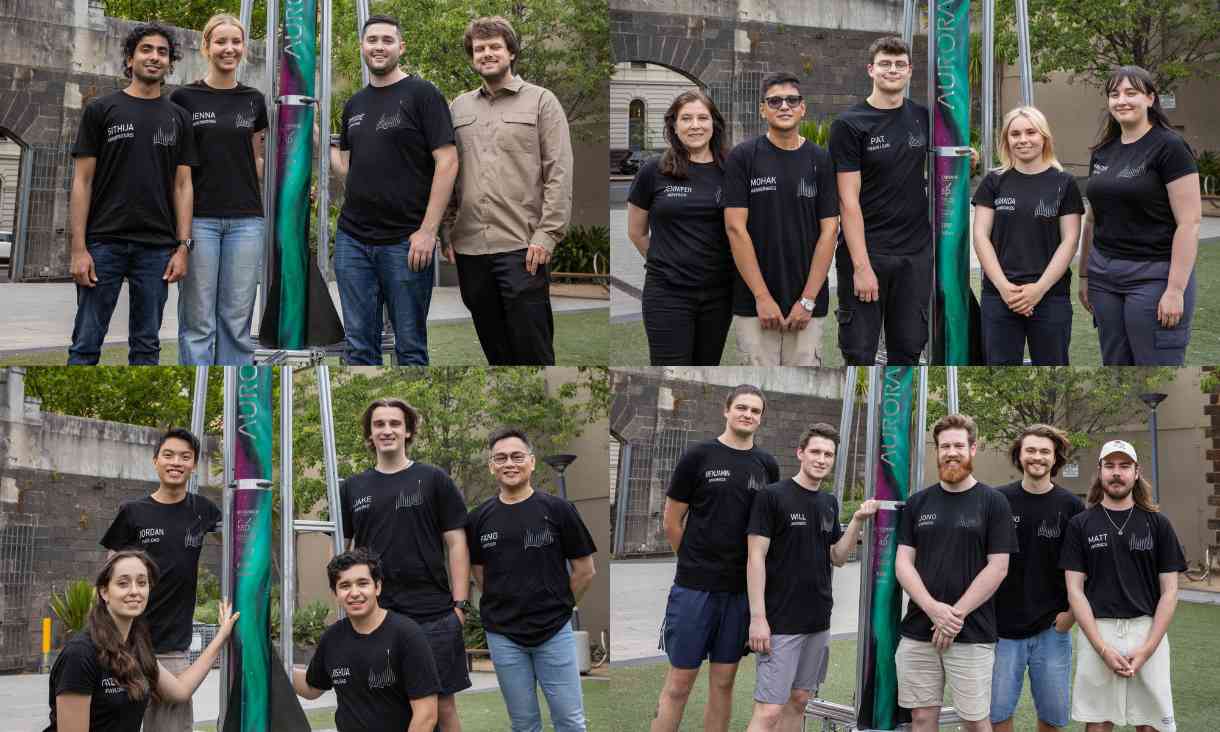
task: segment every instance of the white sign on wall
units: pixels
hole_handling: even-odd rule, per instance
[[[1160,99],[1161,105],[1164,110],[1172,110],[1176,109],[1176,96],[1172,93],[1160,94]]]
[[[1065,478],[1079,478],[1079,464],[1075,462],[1071,462],[1064,465],[1062,469],[1062,476]]]

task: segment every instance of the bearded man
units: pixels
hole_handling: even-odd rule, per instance
[[[1066,529],[1059,567],[1065,570],[1068,600],[1087,643],[1079,643],[1076,677],[1073,690],[1072,719],[1085,723],[1086,732],[1108,732],[1115,726],[1134,726],[1138,732],[1173,732],[1177,729],[1174,717],[1170,676],[1170,649],[1166,634],[1177,605],[1178,573],[1186,569],[1185,555],[1171,524],[1152,501],[1150,485],[1141,477],[1136,450],[1124,440],[1107,441],[1099,455],[1098,471],[1087,498],[1088,509],[1071,520]]]
[[[968,732],[990,732],[991,680],[998,634],[993,596],[1007,573],[1010,554],[1019,548],[1008,502],[998,490],[976,480],[972,474],[977,431],[972,417],[953,414],[940,418],[933,428],[940,482],[912,495],[904,508],[897,532],[896,577],[911,599],[900,627],[901,638],[896,654],[899,705],[911,710],[913,732],[937,731],[946,679],[951,689],[955,708]]]

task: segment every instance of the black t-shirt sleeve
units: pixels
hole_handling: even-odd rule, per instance
[[[748,143],[744,143],[733,148],[725,160],[723,189],[724,193],[724,208],[749,208],[749,160]]]
[[[332,688],[331,680],[326,672],[325,663],[326,636],[324,635],[318,645],[306,671],[306,681],[311,687],[321,690],[328,690]],[[429,660],[431,660],[431,654],[428,654]]]
[[[454,128],[448,104],[439,90],[430,83],[426,83],[427,87],[419,106],[419,120],[430,150],[435,150],[445,146],[455,144]]]
[[[345,539],[350,539],[354,537],[353,516],[349,490],[349,483],[350,479],[342,481],[339,488],[340,498],[340,514],[343,534]]]
[[[126,547],[136,544],[135,530],[130,521],[127,506],[123,504],[114,520],[100,541],[101,545],[111,550],[118,551]]]
[[[818,219],[832,218],[839,216],[839,199],[837,189],[837,180],[834,167],[828,152],[820,154],[818,164],[819,175],[817,187],[818,193],[816,203],[816,214]]]
[[[840,509],[837,499],[832,495],[828,495],[831,512],[832,522],[832,528],[830,538],[830,544],[837,543],[844,535],[843,527],[839,519]]]
[[[972,201],[973,205],[994,209],[994,202],[995,190],[998,184],[998,175],[994,172],[989,172],[980,183],[976,191]],[[1077,189],[1077,197],[1079,200],[1079,193]]]
[[[207,519],[208,525],[205,531],[212,532],[220,530],[223,519],[222,510],[209,500],[208,504]]]
[[[701,462],[701,450],[691,449],[681,456],[672,476],[666,495],[674,500],[689,504],[692,500],[698,481]]]
[[[628,202],[640,209],[649,210],[653,201],[655,184],[654,184],[657,167],[656,161],[650,160],[642,166],[633,182],[628,195]]]
[[[460,492],[449,475],[444,475],[439,491],[438,500],[438,520],[442,531],[449,531],[463,528],[467,521],[467,510]]]
[[[1085,211],[1083,200],[1079,187],[1074,177],[1065,173],[1068,177],[1063,199],[1060,208],[1060,215],[1083,214]]]
[[[592,554],[597,550],[591,535],[573,504],[564,500],[561,516],[562,545],[565,558],[571,559],[582,558]]]
[[[772,508],[774,496],[771,490],[764,490],[758,494],[752,504],[747,531],[748,535],[756,535],[770,538],[774,536],[774,524],[773,520],[774,512]]]
[[[837,172],[859,172],[861,168],[861,149],[859,133],[843,120],[835,120],[831,125],[828,144],[831,157]]]
[[[339,139],[339,150],[346,151],[350,150],[350,141],[348,135],[348,121],[350,114],[351,98],[345,104],[341,113]]]
[[[1177,134],[1172,134],[1163,146],[1156,160],[1156,165],[1162,181],[1167,184],[1184,176],[1198,172],[1197,164],[1187,144]]]
[[[916,494],[916,496],[909,498],[902,510],[901,516],[897,530],[897,542],[900,544],[916,547],[915,517],[918,512],[921,501],[917,500],[920,494]]]
[[[266,102],[265,98],[260,91],[257,95],[257,114],[255,122],[254,132],[259,132],[268,129],[269,125]]]
[[[1011,509],[1006,498],[997,491],[993,491],[989,498],[986,554],[1010,554],[1018,551],[1019,545],[1012,519]]]
[[[405,652],[400,655],[401,660],[400,669],[403,687],[408,699],[415,700],[440,693],[439,678],[432,651],[427,639],[422,630],[416,626],[404,633],[403,643]]]
[[[180,106],[173,105],[174,112],[178,117],[182,134],[179,137],[179,143],[177,149],[177,165],[196,166],[200,164],[196,146],[196,137],[194,133],[190,113]]]
[[[90,103],[85,107],[78,130],[77,137],[70,153],[75,157],[97,157],[101,148],[103,137],[102,111],[97,103]]]
[[[1087,566],[1085,562],[1083,541],[1084,529],[1084,523],[1080,517],[1069,521],[1065,531],[1064,537],[1060,552],[1059,569],[1067,570],[1087,573]]]
[[[1156,540],[1157,550],[1157,573],[1183,572],[1188,568],[1181,544],[1169,521],[1162,516],[1156,516],[1158,527],[1158,535]]]
[[[465,526],[469,556],[472,565],[480,565],[484,564],[483,550],[478,535],[478,526],[479,512],[477,509],[468,514],[467,518],[467,522]]]
[[[66,693],[92,695],[96,687],[99,671],[96,655],[86,643],[69,643],[64,648],[60,675],[57,680],[54,691],[56,696]]]
[[[766,470],[768,483],[778,482],[780,478],[778,461],[776,460],[774,456],[769,454],[765,454]]]

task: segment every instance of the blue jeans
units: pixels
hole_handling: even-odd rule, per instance
[[[158,365],[160,348],[158,333],[162,322],[163,309],[168,295],[168,284],[163,278],[167,266],[175,250],[173,246],[152,246],[129,242],[119,243],[95,242],[85,245],[93,260],[97,281],[93,287],[76,286],[78,303],[68,361],[68,365],[94,365],[98,363],[102,345],[125,278],[129,286],[129,365]]]
[[[552,637],[536,647],[523,646],[502,635],[491,632],[486,633],[490,654],[510,719],[512,732],[542,732],[542,719],[537,697],[536,685],[540,685],[547,701],[555,732],[585,732],[586,726],[574,636],[569,621]]]
[[[383,304],[387,304],[395,335],[395,356],[397,365],[428,365],[427,320],[434,279],[432,261],[423,271],[413,272],[408,265],[409,244],[407,240],[394,244],[364,244],[340,229],[336,233],[334,266],[339,289],[346,339],[344,363],[351,365],[382,365],[381,341]]]
[[[264,223],[263,217],[241,217],[237,218],[194,218],[192,224],[192,237],[196,243],[189,259],[187,276],[179,282],[179,362],[183,365],[252,365],[255,346],[250,334],[256,288],[262,262]]]
[[[1040,633],[1025,639],[998,638],[993,669],[990,719],[993,724],[1011,718],[1020,698],[1027,666],[1037,715],[1040,720],[1055,727],[1065,727],[1069,724],[1070,684],[1072,645],[1071,632],[1060,633],[1052,626]]]

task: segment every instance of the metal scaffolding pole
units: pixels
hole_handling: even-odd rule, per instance
[[[270,103],[264,160],[263,190],[264,228],[264,245],[258,322],[261,324],[268,300],[269,284],[274,258],[276,209],[275,188],[274,182],[277,175],[278,131],[278,110],[279,104],[276,94],[277,86],[278,44],[277,25],[279,6],[278,0],[267,0],[266,35],[265,40],[267,73],[264,92]]]
[[[232,510],[235,467],[234,453],[236,441],[236,367],[228,366],[223,369],[223,430],[222,434],[223,454],[223,486],[222,514],[226,521]],[[222,532],[221,597],[227,602],[231,602],[232,561],[232,537],[227,528]],[[229,684],[229,644],[222,646],[219,679],[219,720],[224,720],[227,703]]]
[[[1032,69],[1029,38],[1029,25],[1028,0],[1015,0],[1016,18],[1018,37],[1018,52],[1020,72],[1020,82],[1022,98],[1022,104],[1026,106],[1032,105],[1034,97],[1033,90]]]
[[[913,46],[915,19],[917,8],[915,0],[904,0],[903,7],[902,34],[903,39],[909,46]],[[908,83],[905,93],[906,98],[910,98],[911,92],[910,84]]]
[[[957,374],[957,366],[946,366],[946,379],[947,405],[948,413],[953,414],[959,413],[959,400]]]
[[[321,423],[323,442],[325,477],[328,503],[335,529],[332,537],[335,554],[341,553],[344,549],[344,528],[341,521],[339,485],[337,469],[337,454],[332,406],[331,382],[328,365],[322,364],[317,367]]]
[[[870,366],[868,370],[869,380],[866,413],[865,484],[865,500],[873,498],[876,490],[874,467],[876,463],[878,450],[878,405],[880,400],[882,367]],[[871,626],[871,611],[873,596],[873,584],[871,575],[873,534],[875,530],[875,521],[869,521],[864,523],[860,561],[860,579],[858,629],[866,632]],[[857,691],[865,687],[867,640],[865,636],[858,634],[855,687]],[[859,718],[861,698],[859,693],[855,694],[856,714]]]
[[[613,543],[613,551],[616,556],[621,556],[626,530],[625,526],[630,487],[630,469],[632,453],[632,447],[630,442],[625,442],[621,444],[617,486],[615,497],[615,512],[616,516]]]
[[[915,456],[909,494],[922,488],[925,461],[927,429],[926,425],[928,392],[928,365],[918,366],[919,374],[915,433],[917,437],[915,444]]]
[[[296,579],[293,480],[293,444],[292,435],[293,399],[293,366],[281,366],[280,371],[280,455],[281,510],[280,514],[281,528],[281,583],[280,654],[288,677],[292,679],[293,649],[293,619],[295,608]]]
[[[364,23],[366,22],[370,14],[369,9],[368,0],[356,0],[358,41],[362,39]],[[369,75],[369,69],[363,60],[362,55],[359,50],[360,46],[358,42],[358,53],[360,53],[360,59],[361,76],[363,85],[367,86],[370,82]]]
[[[839,428],[839,453],[835,466],[835,497],[837,502],[841,507],[846,486],[848,465],[847,454],[848,438],[852,429],[854,413],[854,398],[857,375],[857,367],[847,367],[845,371],[842,398],[841,418]]]
[[[204,440],[203,434],[205,418],[208,378],[208,366],[197,366],[192,396],[192,404],[191,431],[200,441],[202,453]],[[198,492],[198,470],[192,472],[188,485],[188,491],[193,494]],[[196,463],[201,459],[203,455],[196,455]]]
[[[994,21],[995,0],[982,0],[982,61],[981,148],[980,155],[983,172],[991,167],[993,158],[995,125],[994,114],[995,93],[993,88],[995,75],[994,60]]]
[[[330,118],[332,62],[332,14],[331,0],[321,0],[321,28],[319,93],[317,107],[319,129],[318,192],[318,244],[317,265],[325,281],[330,270],[329,235],[329,218],[330,136],[331,123]]]

